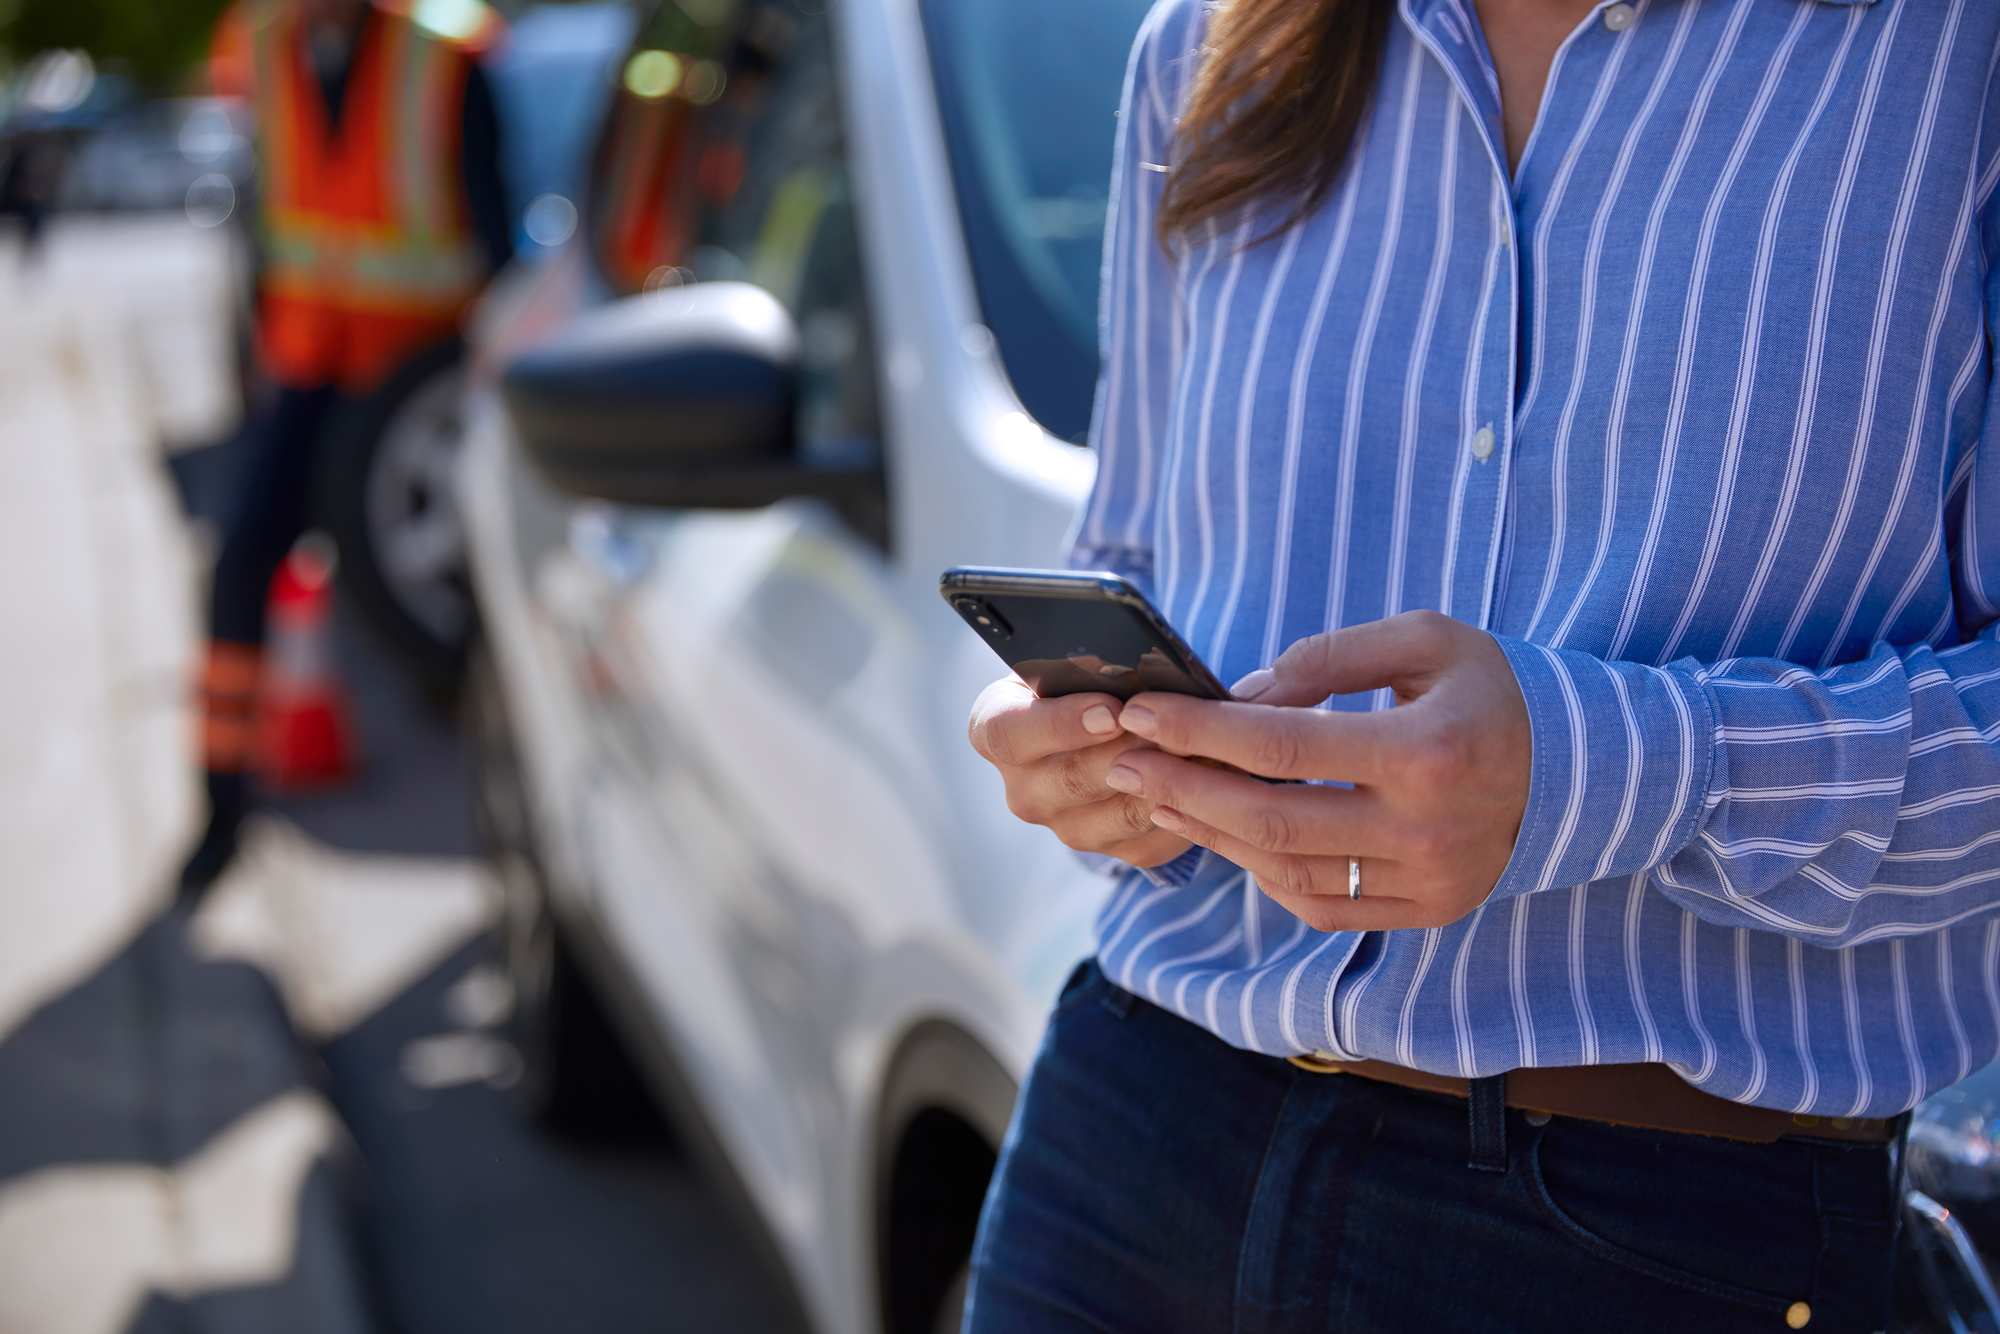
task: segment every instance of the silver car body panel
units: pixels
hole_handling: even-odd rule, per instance
[[[968,706],[1001,668],[936,594],[937,574],[951,564],[1051,565],[1095,469],[1091,454],[1047,435],[1023,413],[979,317],[915,0],[847,0],[838,24],[850,160],[878,342],[893,555],[887,557],[808,501],[740,513],[626,510],[557,496],[528,467],[489,383],[472,390],[461,485],[476,588],[527,773],[535,821],[560,912],[586,914],[615,949],[790,1267],[817,1328],[855,1334],[879,1327],[874,1246],[876,1106],[898,1042],[920,1022],[942,1019],[979,1041],[1018,1079],[1025,1073],[1062,976],[1089,950],[1091,922],[1107,887],[1048,835],[1010,816],[996,775],[965,744]]]

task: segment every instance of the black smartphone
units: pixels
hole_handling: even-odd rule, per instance
[[[1232,699],[1230,693],[1133,584],[1115,573],[955,566],[941,576],[941,593],[958,613],[1041,698],[1086,692],[1105,692],[1124,700],[1144,691],[1166,691],[1219,700]]]

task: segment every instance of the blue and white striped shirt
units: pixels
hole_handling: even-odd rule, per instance
[[[2000,303],[2000,117],[1993,88],[2000,4],[1962,0],[1638,0],[1634,22],[1614,32],[1599,10],[1562,45],[1516,178],[1506,173],[1497,84],[1470,0],[1401,0],[1372,109],[1337,191],[1300,226],[1247,249],[1275,215],[1207,228],[1176,260],[1153,242],[1154,211],[1204,29],[1201,0],[1163,0],[1143,28],[1128,75],[1106,249],[1097,482],[1070,559],[1134,576],[1226,681],[1265,664],[1302,635],[1427,607],[1490,629],[1515,667],[1533,723],[1532,791],[1512,861],[1484,907],[1447,928],[1362,934],[1312,932],[1211,853],[1122,880],[1100,919],[1100,960],[1114,980],[1245,1048],[1382,1059],[1461,1076],[1573,1063],[1665,1062],[1704,1090],[1757,1105],[1829,1115],[1891,1115],[2000,1054],[2000,459],[1991,344]]]

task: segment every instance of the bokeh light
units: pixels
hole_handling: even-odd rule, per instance
[[[683,92],[696,105],[708,105],[720,98],[726,84],[726,74],[717,62],[710,60],[696,61],[687,76]]]
[[[647,100],[659,100],[671,94],[682,80],[682,62],[673,52],[655,49],[636,52],[626,63],[623,82],[627,90],[635,96]]]
[[[219,173],[208,173],[199,177],[189,186],[185,199],[185,210],[188,220],[195,225],[206,228],[218,226],[227,221],[233,213],[237,200],[235,186],[227,176]]]
[[[568,198],[558,193],[545,193],[531,202],[523,215],[523,228],[530,239],[539,245],[552,248],[562,245],[574,233],[578,219],[577,208]]]
[[[97,75],[94,63],[88,53],[82,50],[58,49],[40,53],[29,63],[20,80],[20,100],[30,110],[58,115],[73,110],[84,103],[95,87]]]

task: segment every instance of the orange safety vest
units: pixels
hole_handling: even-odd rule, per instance
[[[258,352],[266,373],[279,384],[304,388],[332,383],[351,393],[375,388],[411,355],[456,333],[463,309],[483,285],[486,259],[470,227],[460,177],[463,95],[474,46],[427,31],[398,10],[379,3],[364,28],[347,79],[338,134],[329,125],[325,102],[293,5],[278,3],[248,15],[260,152],[263,268],[259,297]]]

